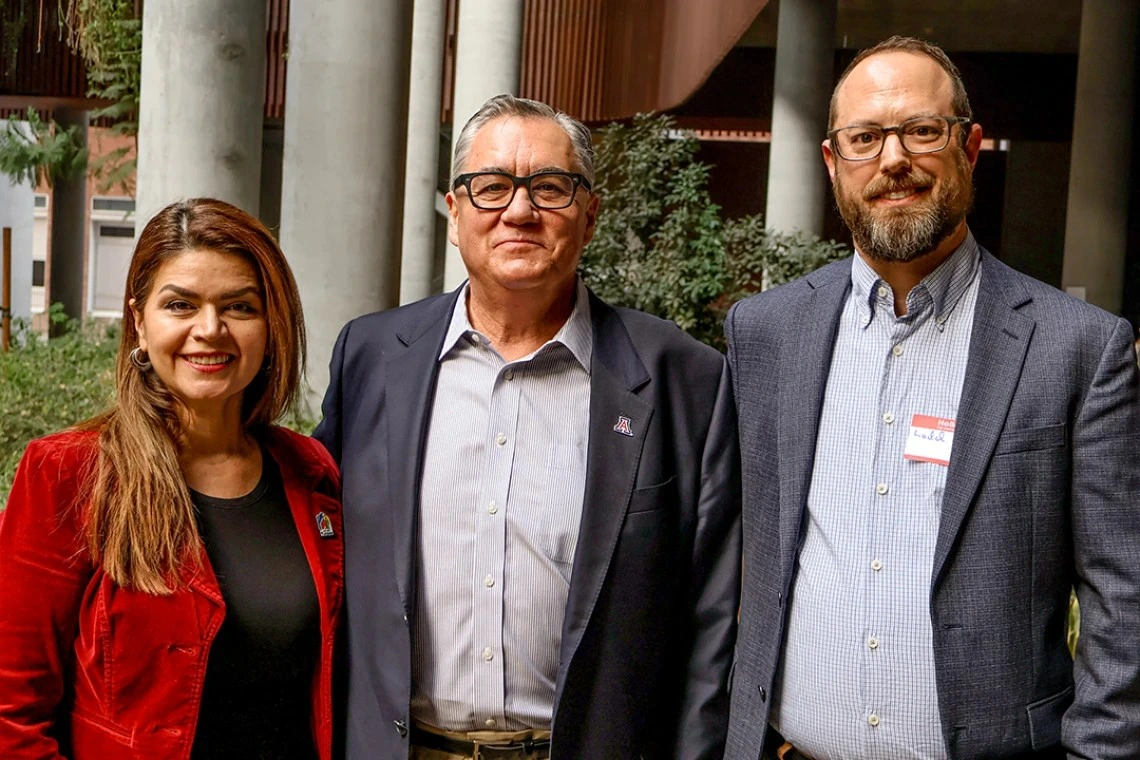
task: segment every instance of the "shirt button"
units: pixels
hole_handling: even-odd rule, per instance
[[[490,588],[494,586],[494,580],[491,575],[487,575],[483,582],[486,587]]]
[[[869,324],[871,318],[869,314],[863,314],[860,320],[861,324],[865,326],[865,325]]]
[[[880,571],[884,565],[880,559],[876,558],[871,561],[870,566],[873,571]]]
[[[880,723],[880,719],[878,715],[872,712],[867,719],[868,723],[873,727],[877,727]]]
[[[889,294],[888,289],[884,286],[880,286],[877,291],[878,296],[882,298],[886,298]]]
[[[498,445],[501,446],[505,445],[507,438],[505,434],[500,432],[497,435],[495,440]]]
[[[895,345],[892,349],[892,354],[896,357],[900,357],[904,352],[904,348],[900,345]]]
[[[514,374],[512,369],[507,369],[504,373],[504,378],[508,381],[513,380]]]
[[[888,485],[885,483],[879,483],[876,487],[876,493],[879,495],[884,495],[888,493],[889,489]]]
[[[488,506],[488,513],[493,515],[497,513],[498,511],[497,503],[495,501],[491,501]]]
[[[485,727],[493,729],[497,725],[496,720],[492,718],[488,718],[485,722]]]
[[[883,422],[888,425],[892,424],[895,420],[895,416],[893,413],[887,412],[882,417]]]
[[[490,647],[486,647],[482,652],[482,656],[484,660],[488,662],[492,661],[494,655],[492,650]]]
[[[470,343],[473,345],[479,345],[479,338],[477,334],[472,333],[469,337]]]
[[[879,645],[879,640],[874,636],[870,636],[867,641],[867,646],[871,649],[877,649]]]

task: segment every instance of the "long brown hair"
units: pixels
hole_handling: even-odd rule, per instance
[[[179,464],[179,443],[182,432],[178,403],[154,371],[141,370],[130,360],[139,338],[130,307],[142,310],[150,295],[158,269],[168,261],[189,250],[208,250],[240,255],[253,265],[263,292],[267,325],[266,358],[262,370],[243,392],[243,420],[247,429],[264,427],[277,419],[298,400],[306,350],[303,316],[297,286],[284,256],[270,232],[254,217],[223,201],[201,198],[171,204],[154,216],[141,233],[129,266],[124,299],[124,319],[115,370],[116,399],[113,408],[79,427],[98,431],[98,455],[85,517],[86,541],[92,557],[118,585],[156,594],[166,594],[180,585],[180,566],[199,561],[200,541],[189,492]]]

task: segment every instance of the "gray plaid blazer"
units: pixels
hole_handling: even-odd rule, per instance
[[[930,601],[942,734],[954,759],[1049,756],[1140,758],[1140,410],[1137,369],[1130,324],[1010,269],[983,250],[973,332],[930,583]],[[756,760],[765,736],[772,685],[779,664],[824,391],[841,308],[850,287],[850,260],[829,265],[803,279],[735,304],[725,324],[740,423],[744,501],[744,579],[726,758]],[[1082,610],[1081,638],[1074,663],[1066,646],[1067,611],[1071,587],[1076,587]]]

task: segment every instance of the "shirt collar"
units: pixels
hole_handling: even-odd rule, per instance
[[[934,315],[937,322],[944,322],[963,296],[977,274],[980,264],[980,250],[971,232],[967,229],[966,237],[950,256],[914,288],[907,296],[908,314],[917,313],[925,303],[932,302]],[[893,294],[890,288],[860,255],[856,254],[852,260],[852,292],[857,302],[865,326],[873,319],[877,308],[883,308],[893,316]]]
[[[531,355],[532,357],[552,344],[558,343],[565,346],[589,375],[591,368],[593,333],[588,290],[580,277],[577,277],[575,304],[570,316],[551,340]],[[442,360],[462,340],[474,342],[485,338],[470,325],[466,307],[469,289],[465,281],[453,308],[450,323],[438,358]]]

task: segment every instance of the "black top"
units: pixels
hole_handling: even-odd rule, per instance
[[[259,484],[246,496],[230,499],[215,498],[191,491],[206,552],[219,582],[226,607],[225,618],[210,649],[202,700],[191,757],[195,760],[312,760],[317,757],[312,730],[312,687],[320,648],[319,605],[313,578],[285,494],[280,472],[268,453],[263,451],[263,472]]]

